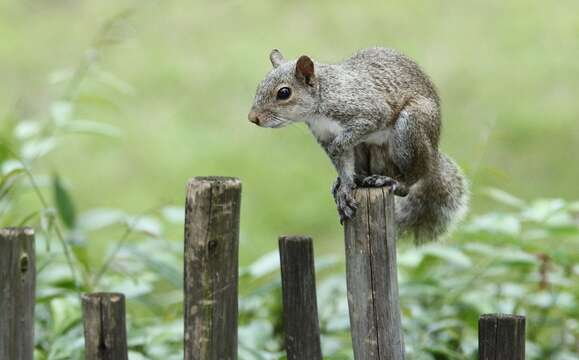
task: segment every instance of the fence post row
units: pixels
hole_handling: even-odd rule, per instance
[[[285,335],[285,346],[288,360],[322,360],[318,317],[313,246],[311,238],[303,236],[280,236],[279,245],[282,284],[283,308],[283,316]]]
[[[34,233],[31,228],[0,228],[0,359],[32,360],[34,345],[34,315],[35,299],[36,267]]]
[[[184,282],[185,300],[184,304],[185,328],[185,339],[184,344],[185,360],[233,360],[237,358],[238,274],[238,253],[241,183],[238,179],[223,177],[196,177],[189,181],[187,188],[185,224],[185,245]]]
[[[486,314],[479,317],[479,359],[484,360],[506,359],[513,360],[525,360],[525,316],[501,314]]]
[[[348,297],[351,330],[354,354],[355,358],[361,360],[404,360],[404,348],[398,291],[394,219],[394,198],[385,188],[361,188],[354,191],[354,196],[359,205],[356,216],[345,223],[346,262]]]
[[[84,327],[85,349],[85,358],[88,360],[127,360],[128,356],[125,314],[125,295],[118,293],[90,293],[81,295]]]
[[[185,360],[237,360],[238,274],[238,255],[241,184],[236,178],[216,177],[198,177],[189,181],[187,188],[185,223],[184,301],[185,331]],[[345,222],[346,265],[349,311],[354,355],[357,360],[404,360],[404,352],[397,278],[393,196],[381,188],[355,190],[354,196],[359,204],[357,217]],[[34,234],[31,228],[0,228],[0,348],[0,359],[32,360],[34,348],[34,316],[36,269]],[[314,258],[311,238],[300,236],[282,236],[279,240],[282,280],[284,323],[288,359],[322,359],[316,299]],[[125,316],[125,296],[117,293],[91,293],[82,296],[86,359],[91,360],[128,360]],[[508,359],[523,360],[525,356],[525,316],[490,314],[479,318],[479,358],[483,360]]]

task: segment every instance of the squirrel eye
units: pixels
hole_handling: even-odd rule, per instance
[[[283,87],[279,89],[277,93],[277,99],[280,100],[285,100],[289,98],[291,94],[291,89],[288,87]]]

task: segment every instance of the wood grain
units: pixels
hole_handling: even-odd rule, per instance
[[[89,293],[82,295],[82,302],[85,345],[85,359],[90,360],[127,360],[128,356],[125,311],[125,298],[123,294],[117,293]]]
[[[501,314],[484,314],[479,319],[479,359],[484,360],[525,360],[525,316]]]
[[[404,348],[398,292],[396,253],[396,236],[394,224],[394,196],[382,188],[363,188],[355,190],[354,196],[359,205],[356,216],[345,223],[345,233],[348,298],[354,355],[355,359],[362,360],[382,359],[397,360],[404,359]]]
[[[1,228],[0,233],[0,359],[32,360],[34,347],[34,315],[35,299],[36,265],[34,234],[33,230],[29,228]]]
[[[283,313],[285,336],[285,346],[288,360],[300,360],[304,359],[315,360],[322,360],[318,316],[315,275],[314,258],[312,239],[304,236],[280,236],[279,243],[282,281]]]
[[[185,325],[185,360],[233,360],[237,358],[238,274],[238,255],[241,184],[238,179],[222,177],[198,177],[190,180],[187,186],[185,225],[185,258],[184,281],[185,301],[184,305]]]

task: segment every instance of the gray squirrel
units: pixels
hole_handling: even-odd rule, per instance
[[[248,116],[250,121],[262,127],[278,128],[297,122],[304,121],[331,160],[339,175],[332,189],[341,223],[355,215],[357,205],[351,193],[356,186],[371,187],[385,186],[401,198],[396,201],[395,218],[399,234],[413,234],[417,243],[435,239],[447,231],[451,225],[461,220],[466,213],[469,195],[467,182],[457,164],[438,149],[441,125],[440,100],[433,83],[414,61],[394,50],[385,48],[368,48],[360,51],[339,64],[327,64],[315,62],[305,55],[296,60],[285,60],[280,51],[275,48],[270,55],[272,69],[258,87],[252,108]],[[380,146],[388,172],[383,174],[356,174],[354,148],[366,144]]]

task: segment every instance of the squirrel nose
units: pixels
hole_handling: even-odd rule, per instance
[[[258,116],[256,112],[252,111],[250,111],[248,115],[248,117],[249,121],[255,124],[259,125],[260,121]]]

